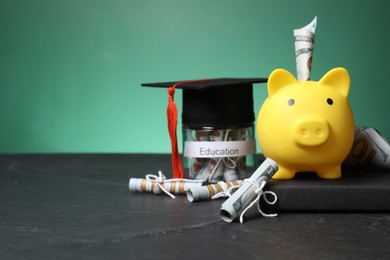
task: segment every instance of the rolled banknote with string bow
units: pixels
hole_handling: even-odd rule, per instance
[[[249,179],[249,181],[245,180],[241,187],[233,193],[231,197],[224,202],[221,206],[220,215],[223,220],[227,222],[231,222],[237,218],[247,207],[253,200],[257,195],[256,190],[258,187],[253,183],[260,183],[269,181],[272,177],[278,170],[278,165],[271,159],[267,158],[258,168],[252,175]]]
[[[147,174],[145,179],[139,178],[130,178],[129,183],[129,190],[135,192],[153,192],[154,194],[158,194],[165,193],[172,198],[176,197],[172,194],[186,194],[187,190],[194,187],[201,186],[203,182],[202,180],[173,179],[166,179],[163,173],[160,170],[158,175]]]
[[[222,159],[224,158],[220,157],[212,157],[214,158],[210,158],[209,165],[209,174],[208,181],[211,183],[216,183],[223,180],[223,167],[224,167]],[[216,142],[226,141],[229,133],[224,130],[216,130],[212,132],[211,137],[210,137],[212,141],[218,141]]]
[[[187,197],[190,202],[220,198],[229,196],[229,189],[233,187],[238,188],[242,185],[243,181],[241,180],[235,180],[237,181],[227,182],[223,182],[221,181],[215,184],[212,184],[198,187],[194,187],[190,188],[187,192]]]
[[[189,173],[189,177],[195,179],[202,179],[207,180],[208,174],[208,167],[209,160],[208,158],[204,158],[190,157],[189,162],[190,160]],[[210,131],[196,130],[190,130],[190,140],[193,141],[210,141]]]
[[[297,75],[297,79],[303,81],[310,80],[310,76],[314,45],[315,33],[317,22],[317,17],[315,17],[311,23],[302,28],[294,30],[294,37],[296,57]]]

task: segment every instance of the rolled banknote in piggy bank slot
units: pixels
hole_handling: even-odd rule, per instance
[[[317,22],[317,17],[315,17],[311,23],[302,28],[294,30],[294,37],[296,57],[296,64],[298,76],[298,80],[305,81],[310,79],[311,67],[313,55],[314,47],[315,33]]]

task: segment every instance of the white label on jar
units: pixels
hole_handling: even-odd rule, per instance
[[[254,139],[249,140],[241,141],[186,141],[184,145],[184,157],[207,158],[229,157],[233,157],[244,156],[250,154],[254,154],[256,151],[256,143]]]

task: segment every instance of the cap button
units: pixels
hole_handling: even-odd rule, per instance
[[[172,100],[173,100],[173,97],[175,93],[175,89],[173,87],[169,87],[171,88],[168,88],[169,99]]]

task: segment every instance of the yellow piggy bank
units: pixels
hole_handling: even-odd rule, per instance
[[[279,171],[272,177],[276,179],[291,179],[295,177],[296,172],[316,172],[320,178],[329,179],[336,179],[341,177],[341,164],[348,154],[352,146],[354,138],[354,123],[353,114],[348,99],[350,87],[350,76],[345,68],[335,68],[327,73],[320,81],[299,81],[288,71],[279,68],[272,72],[268,80],[268,97],[260,109],[256,124],[256,131],[260,146],[264,155],[274,160],[279,166]]]

